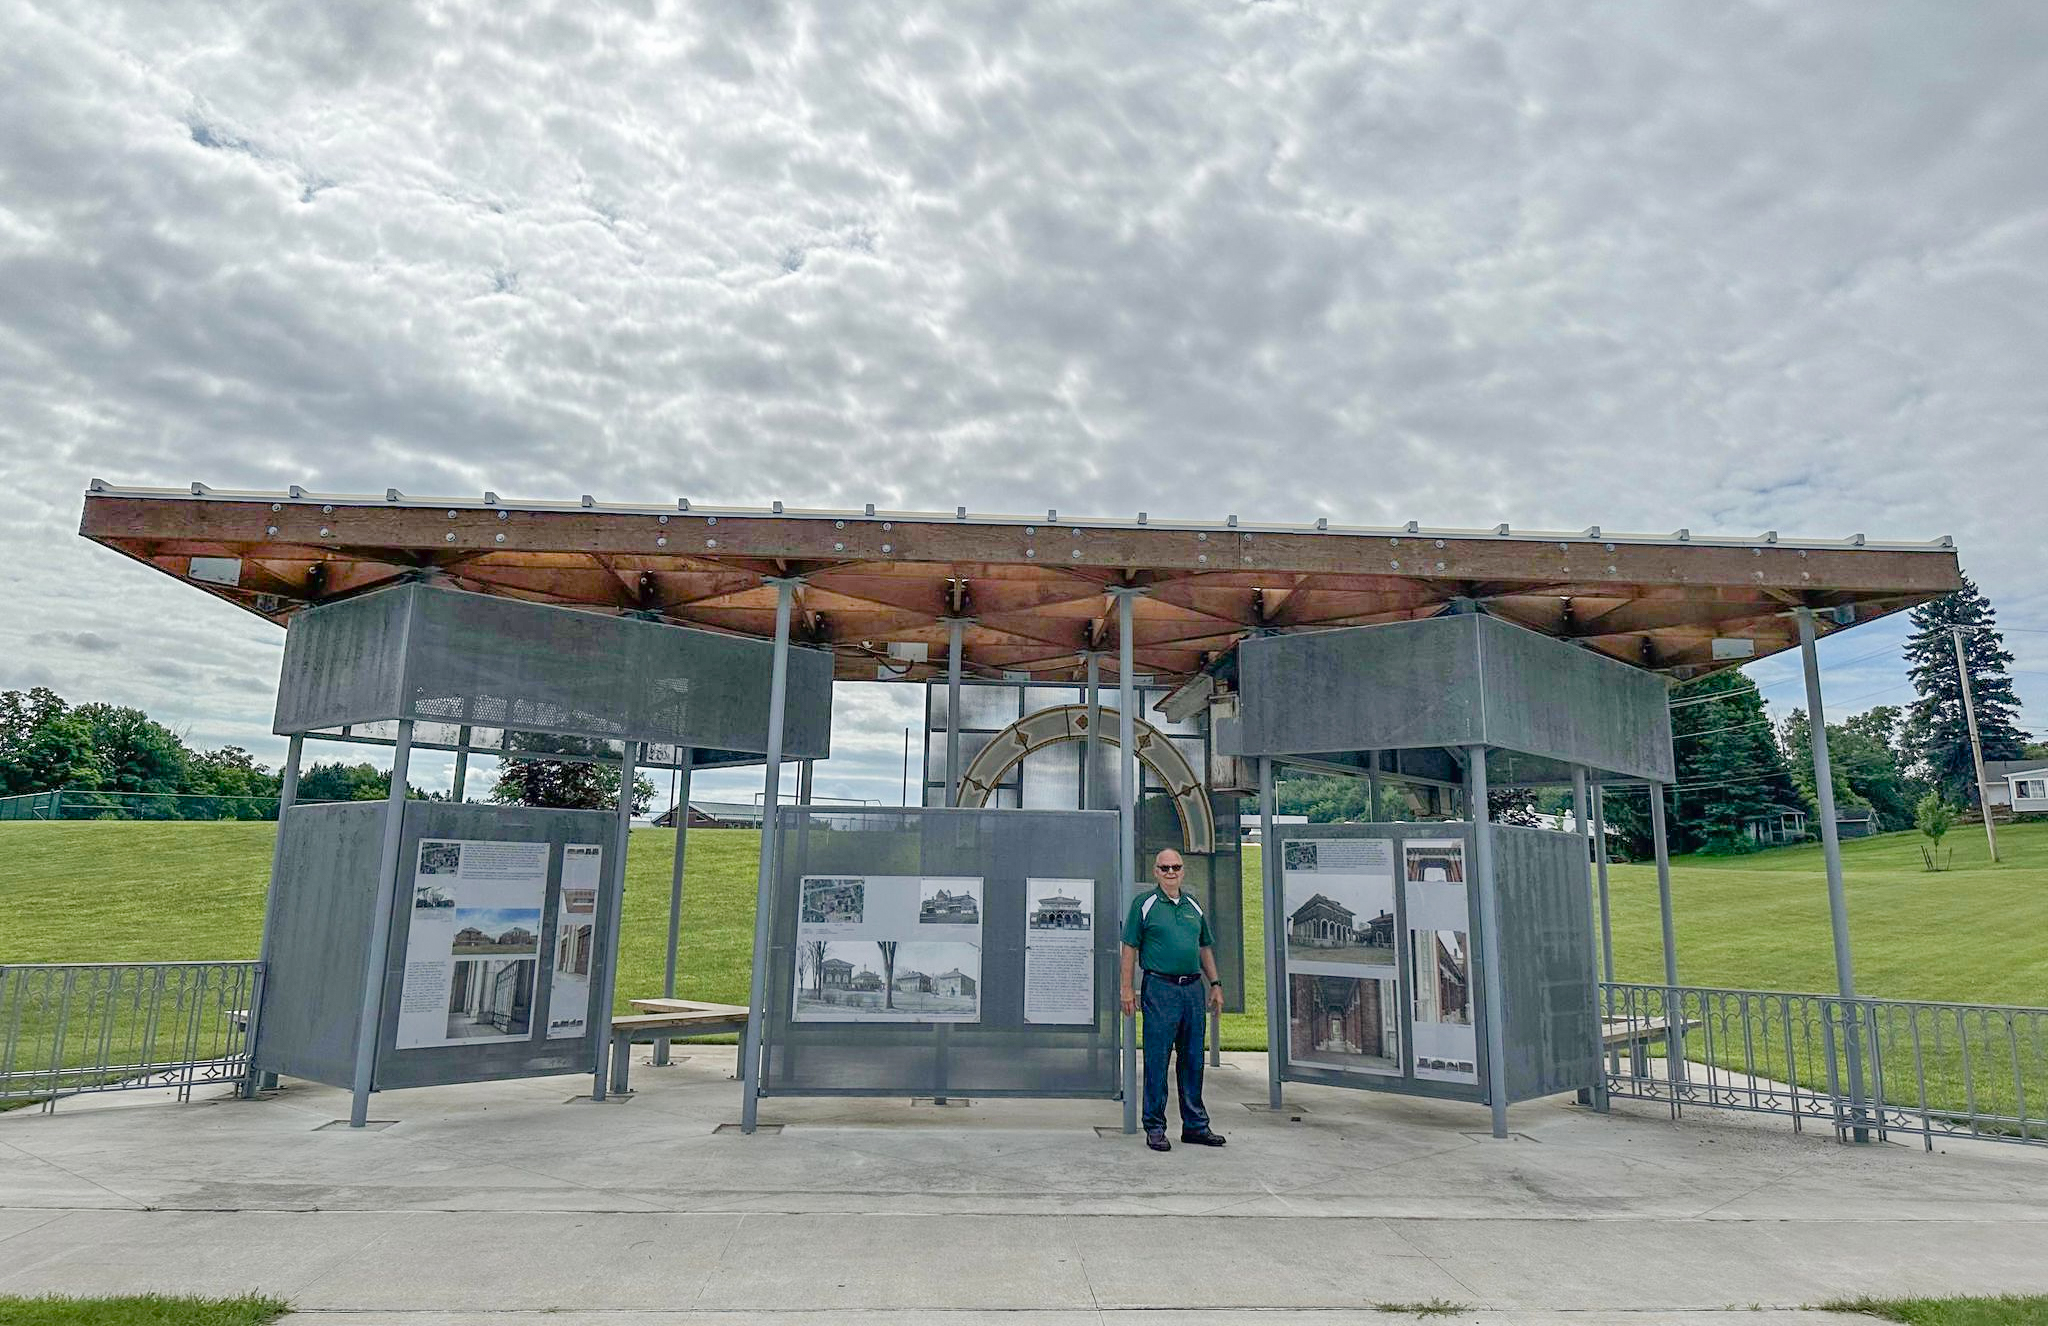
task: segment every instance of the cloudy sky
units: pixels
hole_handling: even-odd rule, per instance
[[[1333,4],[1224,2],[1145,6],[683,3],[440,6],[0,0],[0,682],[142,705],[202,743],[282,751],[267,732],[280,633],[76,539],[85,481],[451,494],[893,506],[1473,525],[1925,538],[1951,533],[2002,613],[2035,729],[2048,729],[2047,459],[2048,7],[2035,0]],[[848,687],[821,791],[894,798],[905,697]],[[1908,698],[1891,623],[1827,645],[1837,713]],[[1789,660],[1752,669],[1774,699],[1797,700]]]

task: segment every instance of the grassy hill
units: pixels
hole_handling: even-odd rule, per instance
[[[274,826],[263,823],[0,823],[0,963],[238,958],[256,955]],[[2048,823],[2002,830],[2003,864],[1991,866],[1981,832],[1963,826],[1950,835],[1955,868],[1932,875],[1921,870],[1917,835],[1891,835],[1844,845],[1859,991],[1892,997],[2048,1005]],[[1679,858],[1672,869],[1682,981],[1749,988],[1826,991],[1834,988],[1825,881],[1817,845],[1727,859]],[[743,830],[695,831],[689,838],[681,991],[694,997],[742,1003],[746,1001],[757,833]],[[660,992],[673,833],[649,829],[632,835],[620,999]],[[1617,968],[1622,979],[1661,980],[1655,874],[1649,866],[1618,866],[1612,874]],[[1256,908],[1246,943],[1251,1013],[1226,1018],[1225,1044],[1232,1048],[1263,1049],[1265,1028]],[[1246,856],[1247,878],[1256,889],[1257,849]]]

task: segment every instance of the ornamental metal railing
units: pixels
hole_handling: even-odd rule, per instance
[[[1618,983],[1603,986],[1607,1093],[1612,1097],[1664,1102],[1676,1113],[1691,1106],[1787,1116],[1797,1131],[1810,1121],[1855,1139],[1918,1140],[1929,1149],[1946,1137],[2048,1146],[2048,1008],[1933,1002],[1800,993]]]
[[[239,1083],[248,1071],[248,1011],[253,1005],[261,964],[253,961],[0,965],[0,1103],[39,1102],[48,1110],[61,1098],[86,1092],[170,1088],[187,1100],[196,1086]]]
[[[69,788],[0,798],[0,820],[70,821],[99,820],[196,821],[234,820],[263,821],[277,819],[278,797],[188,793],[146,793]]]

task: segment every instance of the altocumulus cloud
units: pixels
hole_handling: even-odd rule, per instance
[[[0,678],[145,705],[207,742],[257,740],[277,666],[277,632],[76,541],[77,498],[88,475],[141,483],[638,497],[1310,518],[1956,537],[2010,624],[2048,627],[2039,561],[2048,229],[2048,9],[2030,0],[1985,3],[1213,4],[1174,6],[698,3],[617,5],[0,4],[0,565]],[[839,785],[870,796],[890,790],[909,697],[850,696]],[[2048,671],[2047,651],[2016,635],[2023,670]]]

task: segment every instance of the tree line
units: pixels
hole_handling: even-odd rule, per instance
[[[0,796],[63,791],[72,817],[138,815],[170,819],[273,818],[283,776],[235,745],[195,751],[181,735],[136,708],[100,703],[70,704],[49,687],[0,692]],[[494,803],[607,810],[616,806],[616,766],[531,757],[502,764],[488,795]],[[316,761],[302,768],[296,798],[310,802],[380,800],[389,796],[391,775],[370,762]],[[603,743],[553,735],[514,733],[513,749],[604,758]],[[646,811],[655,790],[643,775],[635,780],[635,811]],[[409,797],[442,800],[443,793],[429,793],[407,781]]]

